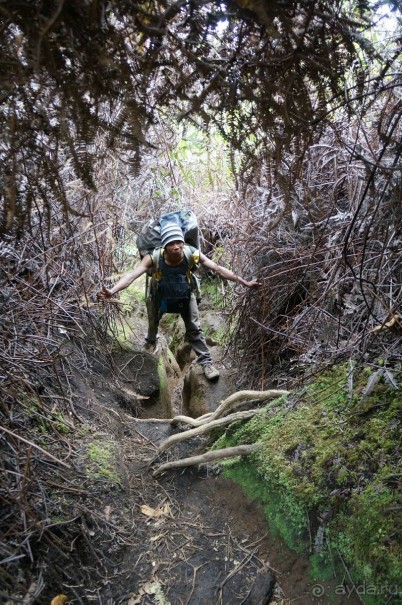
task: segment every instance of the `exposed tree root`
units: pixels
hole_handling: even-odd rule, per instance
[[[207,452],[203,454],[168,462],[159,466],[153,473],[154,477],[168,470],[180,468],[229,458],[241,455],[247,455],[259,447],[259,444],[253,444],[249,445],[243,445]]]
[[[215,411],[204,415],[196,419],[181,415],[173,418],[171,422],[173,426],[181,423],[185,423],[193,427],[180,433],[171,436],[159,445],[158,454],[163,452],[173,445],[199,435],[206,433],[215,428],[230,424],[235,421],[249,419],[261,410],[255,409],[230,413],[227,413],[240,403],[259,401],[276,398],[290,392],[284,390],[246,391],[234,393],[221,403]],[[189,466],[249,453],[258,447],[258,444],[251,444],[207,452],[203,454],[169,462],[161,465],[152,474],[156,476],[167,470]]]
[[[214,428],[228,424],[235,421],[250,418],[257,413],[259,409],[245,411],[234,413],[227,416],[207,423],[189,430],[173,435],[160,444],[158,449],[158,453],[161,453],[173,445],[179,442],[184,441],[198,435],[208,432]]]
[[[247,401],[262,401],[275,398],[289,394],[289,391],[283,390],[252,391],[245,390],[233,394],[223,401],[215,411],[204,415],[196,419],[186,416],[180,415],[175,417],[171,420],[171,424],[174,426],[180,423],[185,423],[195,427],[203,425],[223,416],[227,412],[238,404]]]

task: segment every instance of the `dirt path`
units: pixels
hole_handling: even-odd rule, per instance
[[[294,553],[270,535],[263,512],[256,503],[249,500],[238,486],[219,473],[216,466],[205,465],[167,473],[154,479],[153,470],[159,463],[195,454],[206,444],[201,437],[175,446],[156,460],[157,445],[180,428],[172,428],[168,419],[141,419],[141,410],[131,410],[116,383],[115,378],[93,364],[94,373],[77,374],[74,384],[77,391],[77,409],[86,428],[81,436],[77,433],[74,447],[77,454],[76,468],[85,476],[91,468],[96,481],[84,492],[76,489],[76,482],[67,505],[80,521],[80,537],[72,533],[68,563],[54,554],[54,586],[49,586],[40,603],[48,605],[52,597],[62,590],[75,603],[95,602],[106,605],[265,605],[269,603],[280,605],[357,605],[361,602],[353,595],[349,598],[342,594],[328,599],[326,589],[334,593],[334,585],[317,586],[310,580],[308,559]],[[105,475],[100,468],[104,451],[114,453]],[[140,363],[142,369],[135,376],[135,387],[140,379],[148,380],[147,367]],[[100,459],[89,460],[87,452],[98,443]],[[128,367],[126,354],[121,367]],[[152,413],[148,407],[144,412],[147,417]]]
[[[126,441],[124,457],[130,484],[132,510],[137,512],[135,539],[124,560],[122,574],[128,581],[126,586],[135,597],[130,604],[161,603],[196,605],[264,605],[268,603],[308,605],[326,605],[331,601],[325,596],[319,597],[320,587],[309,580],[308,560],[292,552],[279,541],[270,536],[263,512],[255,502],[250,501],[236,484],[217,473],[213,467],[191,468],[180,472],[170,473],[158,480],[153,478],[149,461],[153,458],[156,444],[173,433],[168,423],[153,423],[132,421],[125,429],[130,434]],[[170,455],[184,456],[202,446],[201,440],[195,440]],[[330,600],[336,605],[356,605],[360,601],[340,596]],[[143,590],[156,591],[144,600]],[[158,601],[158,589],[165,599]],[[327,585],[333,592],[335,586]]]
[[[127,441],[125,458],[130,479],[131,501],[137,513],[135,542],[128,551],[123,565],[129,574],[132,588],[137,597],[141,597],[141,588],[153,586],[155,591],[159,586],[168,603],[175,604],[254,603],[263,602],[249,599],[257,573],[262,577],[267,593],[272,595],[274,584],[267,562],[259,557],[259,545],[264,536],[253,521],[248,530],[239,533],[232,522],[233,510],[224,504],[225,496],[233,495],[233,485],[222,477],[209,475],[210,469],[196,471],[188,469],[180,473],[167,475],[158,481],[152,478],[152,469],[148,467],[148,462],[155,452],[152,443],[156,443],[170,433],[169,424],[130,423],[130,437]],[[153,603],[158,600],[143,601]]]
[[[153,478],[153,469],[161,462],[197,453],[205,444],[202,438],[174,446],[162,458],[155,459],[158,444],[179,429],[173,429],[168,420],[153,421],[137,419],[122,409],[117,398],[113,399],[101,383],[92,381],[85,391],[87,421],[96,427],[95,435],[86,435],[85,440],[89,443],[99,438],[116,445],[114,465],[118,468],[120,486],[105,482],[86,506],[95,506],[100,521],[88,528],[99,546],[105,568],[99,579],[95,577],[93,565],[99,569],[94,560],[86,560],[87,577],[93,577],[93,583],[81,582],[83,588],[74,588],[80,603],[90,602],[94,594],[102,605],[264,605],[270,603],[278,605],[330,605],[357,605],[360,601],[341,597],[330,600],[313,596],[317,589],[309,578],[307,560],[291,551],[270,535],[262,510],[245,496],[239,486],[218,473],[216,467],[205,465],[167,473],[157,478]],[[72,584],[65,583],[63,590],[67,593]],[[99,530],[106,523],[107,534]]]

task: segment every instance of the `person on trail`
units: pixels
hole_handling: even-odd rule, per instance
[[[129,273],[121,278],[110,290],[104,286],[97,296],[99,300],[108,300],[118,292],[126,288],[134,281],[146,272],[153,274],[146,303],[148,315],[148,331],[144,348],[148,352],[155,353],[157,349],[158,328],[160,319],[164,313],[179,313],[184,321],[186,332],[186,337],[197,356],[197,363],[202,366],[205,377],[209,380],[215,380],[219,378],[219,372],[213,365],[213,361],[200,325],[197,302],[193,286],[193,277],[190,271],[194,265],[200,262],[206,269],[211,270],[227,280],[239,283],[245,287],[254,288],[260,285],[258,281],[254,280],[248,281],[236,275],[230,270],[215,263],[193,247],[185,244],[183,233],[179,225],[172,222],[161,226],[161,248],[157,250],[158,256],[155,262],[155,253],[146,254],[138,265]]]

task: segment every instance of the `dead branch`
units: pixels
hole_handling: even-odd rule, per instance
[[[260,444],[252,444],[248,445],[243,445],[206,452],[203,454],[189,457],[174,461],[169,462],[161,465],[153,472],[153,476],[155,477],[168,470],[186,467],[230,458],[242,455],[247,455],[258,448]]]
[[[45,455],[53,461],[63,466],[68,469],[72,468],[67,464],[54,456],[42,448],[31,441],[28,440],[19,435],[14,432],[9,430],[2,426],[0,426],[0,430],[4,432],[13,437],[14,437],[30,446],[36,449]]]
[[[275,398],[282,396],[288,395],[290,391],[281,390],[253,391],[245,390],[234,393],[224,400],[214,412],[206,414],[196,419],[181,415],[175,417],[171,420],[171,424],[174,426],[180,423],[185,423],[195,427],[208,423],[221,417],[238,404],[247,401],[262,401]]]

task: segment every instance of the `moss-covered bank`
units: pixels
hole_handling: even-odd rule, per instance
[[[258,499],[264,507],[271,531],[278,533],[293,549],[310,552],[314,579],[318,581],[341,573],[355,583],[362,601],[369,605],[399,602],[402,585],[402,566],[400,542],[401,494],[400,455],[402,392],[396,385],[402,374],[394,369],[392,374],[384,367],[358,369],[350,363],[323,372],[301,392],[287,401],[279,400],[272,402],[250,421],[233,426],[216,442],[216,447],[256,442],[261,442],[261,448],[245,460],[224,464],[226,474],[241,484],[249,496]]]

